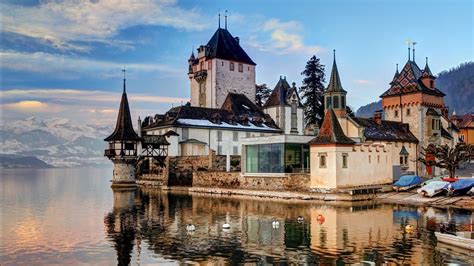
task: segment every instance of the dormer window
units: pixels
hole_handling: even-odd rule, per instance
[[[339,97],[337,96],[333,96],[333,106],[335,109],[339,108]]]
[[[232,62],[230,62],[229,67],[230,71],[234,71],[234,63]]]

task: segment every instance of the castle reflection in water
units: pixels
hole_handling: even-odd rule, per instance
[[[452,259],[452,255],[435,248],[436,242],[433,232],[440,222],[449,221],[459,227],[467,226],[470,213],[452,215],[458,220],[450,220],[446,211],[437,213],[433,208],[414,208],[368,203],[354,203],[331,205],[324,203],[284,201],[273,201],[268,199],[229,197],[206,195],[171,194],[167,192],[141,188],[137,189],[114,189],[114,207],[104,218],[105,229],[109,240],[116,250],[118,265],[128,265],[134,256],[140,257],[141,248],[147,248],[165,261],[191,262],[224,264],[233,263],[313,263],[332,264],[341,262],[348,263],[357,263],[363,261],[372,261],[378,264],[385,262],[433,264],[441,263]],[[196,229],[193,233],[185,230],[188,224],[194,224]],[[470,260],[469,256],[459,253],[458,261]],[[221,228],[224,223],[230,223],[230,229],[226,230]],[[279,226],[272,226],[274,221],[279,221]],[[407,230],[407,224],[413,225],[413,229]]]

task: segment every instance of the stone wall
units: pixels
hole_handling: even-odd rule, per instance
[[[258,190],[281,191],[309,191],[310,185],[310,174],[290,174],[280,177],[243,176],[238,172],[217,172],[219,171],[210,172],[198,171],[193,173],[193,187],[211,187],[226,188],[243,189]]]
[[[135,161],[133,160],[114,160],[113,163],[114,163],[113,178],[113,184],[128,183],[134,183],[135,181]]]
[[[173,186],[179,185],[180,186],[189,186],[193,185],[193,172],[201,172],[206,173],[214,171],[226,171],[226,156],[216,155],[213,150],[209,156],[185,156],[171,157],[169,158],[168,167],[169,174],[168,185]],[[230,172],[240,172],[240,156],[234,154],[231,158],[231,165]]]

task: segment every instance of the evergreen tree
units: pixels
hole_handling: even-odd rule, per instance
[[[323,84],[325,81],[325,66],[320,63],[320,59],[313,55],[309,60],[306,65],[305,70],[300,74],[304,76],[303,80],[302,85],[299,90],[299,93],[302,98],[304,108],[305,122],[306,126],[313,124],[321,125],[324,115],[324,98],[323,94],[325,89]]]
[[[346,111],[347,115],[351,117],[355,117],[355,115],[351,107],[346,105]]]
[[[271,93],[271,89],[268,88],[266,84],[256,84],[256,102],[257,106],[262,107],[264,107],[263,106],[269,97]]]

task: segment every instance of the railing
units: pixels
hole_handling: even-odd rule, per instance
[[[137,154],[136,150],[129,150],[111,149],[105,149],[104,152],[104,156],[110,157],[119,156],[136,156]]]
[[[111,157],[115,156],[116,155],[115,150],[116,149],[106,149],[104,152],[104,156]]]

